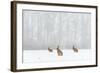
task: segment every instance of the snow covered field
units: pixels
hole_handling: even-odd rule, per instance
[[[56,62],[79,62],[77,61],[86,62],[84,61],[88,62],[92,62],[94,58],[92,55],[92,54],[90,49],[83,49],[79,50],[79,52],[78,53],[74,52],[71,48],[71,50],[62,50],[63,52],[63,56],[58,56],[57,51],[55,50],[52,51],[54,52],[50,52],[47,50],[24,50],[23,53],[23,63],[41,63]]]
[[[96,57],[96,53],[93,51],[96,51],[92,48],[93,49],[80,49],[77,54],[76,52],[75,52],[71,49],[62,50],[63,52],[63,56],[58,56],[57,51],[58,50],[53,50],[53,52],[49,52],[48,50],[23,50],[23,56],[22,58],[21,57],[21,55],[18,59],[18,62],[17,69],[23,69],[38,68],[45,68],[49,67],[47,68],[54,67],[62,67],[66,66],[64,67],[73,66],[80,66],[89,65],[93,65],[97,62],[95,62]],[[24,58],[23,59],[22,61],[21,59]]]

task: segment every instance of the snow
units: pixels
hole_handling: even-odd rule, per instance
[[[94,58],[92,57],[91,50],[89,49],[82,49],[78,51],[80,52],[77,53],[72,50],[73,49],[69,50],[70,49],[66,50],[62,50],[63,52],[63,56],[58,56],[57,51],[55,50],[52,51],[54,52],[50,52],[47,50],[24,50],[23,53],[23,63],[41,63],[56,62],[74,62],[83,61],[87,61],[91,62]]]

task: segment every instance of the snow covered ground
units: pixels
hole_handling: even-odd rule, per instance
[[[23,53],[23,63],[41,63],[56,62],[78,62],[79,61],[86,62],[84,61],[89,62],[93,62],[91,61],[95,58],[92,56],[91,50],[89,49],[83,49],[79,50],[79,52],[78,53],[74,52],[71,48],[71,50],[62,50],[63,52],[63,56],[58,56],[57,51],[55,50],[52,51],[54,52],[50,52],[47,50],[24,50]]]
[[[58,56],[57,51],[58,50],[53,50],[53,52],[49,52],[48,50],[23,50],[23,60],[21,61],[22,58],[19,59],[19,58],[18,57],[18,62],[17,69],[23,69],[38,68],[45,68],[49,67],[47,68],[56,67],[62,67],[67,66],[65,67],[72,66],[78,66],[91,65],[95,65],[96,62],[95,61],[96,57],[95,59],[96,56],[95,49],[91,48],[93,49],[79,49],[79,52],[77,53],[75,52],[71,49],[62,50],[63,52],[63,56]]]

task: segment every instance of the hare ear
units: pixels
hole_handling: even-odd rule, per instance
[[[76,48],[74,46],[73,44],[73,48]]]

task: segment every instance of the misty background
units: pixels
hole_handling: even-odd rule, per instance
[[[33,10],[23,10],[22,14],[23,19],[22,28],[23,26],[22,31],[22,46],[24,50],[47,50],[48,48],[49,47],[55,49],[56,49],[58,45],[59,45],[61,49],[72,49],[73,45],[78,48],[83,49],[90,49],[91,47],[91,15],[90,13],[80,12],[65,12],[55,11],[57,12],[53,11],[45,11],[37,10],[39,11]]]

